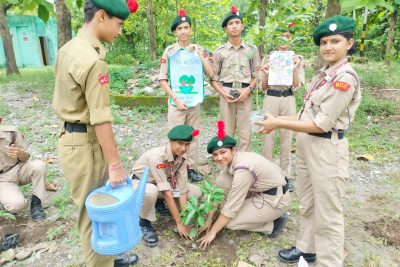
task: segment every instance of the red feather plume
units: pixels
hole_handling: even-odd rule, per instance
[[[217,132],[217,136],[219,140],[223,140],[226,136],[225,129],[225,125],[224,121],[221,120],[217,122],[217,126],[218,130]]]
[[[181,18],[186,16],[186,11],[182,9],[180,10],[179,10],[178,15],[180,18],[181,16]]]
[[[236,6],[232,6],[231,8],[231,12],[235,14],[236,13],[238,12],[238,8]]]
[[[193,130],[192,133],[192,137],[194,137],[198,135],[199,135],[200,131],[197,129],[195,130]]]
[[[292,22],[287,25],[290,27],[294,27],[296,25]]]
[[[135,13],[137,10],[139,6],[136,0],[127,0],[127,4],[130,11],[130,13]]]

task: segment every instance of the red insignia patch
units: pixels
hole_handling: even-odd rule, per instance
[[[109,83],[109,79],[108,75],[102,75],[104,76],[100,76],[99,81],[101,85],[104,85]]]
[[[165,164],[159,164],[155,167],[158,169],[164,169],[168,166]]]
[[[167,60],[163,58],[161,58],[160,62],[163,63],[167,63]]]
[[[336,89],[343,91],[348,91],[351,87],[352,86],[347,83],[339,81],[335,81],[337,82],[334,82],[333,87]]]

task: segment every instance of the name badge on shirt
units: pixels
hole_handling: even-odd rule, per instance
[[[171,189],[171,192],[174,198],[179,198],[180,196],[180,190],[178,189]]]

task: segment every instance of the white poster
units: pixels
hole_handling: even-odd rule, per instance
[[[269,57],[269,66],[268,85],[276,85],[291,86],[293,83],[293,59],[294,51],[273,51]]]

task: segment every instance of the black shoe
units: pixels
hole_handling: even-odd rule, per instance
[[[155,206],[156,209],[161,216],[169,216],[170,214],[168,207],[166,206],[164,200],[160,199],[157,199]]]
[[[304,253],[295,247],[290,248],[292,249],[288,249],[280,250],[278,253],[278,257],[281,262],[288,263],[297,263],[300,259],[301,255],[307,262],[315,262],[316,260],[316,254],[314,253]]]
[[[193,169],[188,169],[188,178],[193,182],[199,182],[203,180],[203,175],[202,175]]]
[[[267,237],[272,238],[277,238],[283,228],[287,222],[288,220],[288,215],[289,214],[285,213],[284,214],[273,222],[274,225],[272,233],[268,234],[267,233]]]
[[[5,251],[9,249],[14,248],[18,245],[19,241],[19,234],[17,233],[15,234],[8,234],[4,235],[3,239],[2,240],[0,248],[0,252],[3,251]]]
[[[125,254],[121,254],[115,257],[114,266],[115,267],[125,267],[136,264],[138,260],[138,256],[136,254],[124,253]]]
[[[288,188],[289,192],[294,192],[294,181],[290,179],[288,179]]]
[[[151,222],[148,220],[140,218],[139,225],[140,225],[143,237],[142,237],[144,242],[146,246],[153,247],[157,246],[158,242],[158,236],[156,232],[152,226]]]
[[[31,217],[33,221],[37,221],[44,220],[46,217],[46,215],[41,204],[41,200],[37,197],[38,196],[32,195],[30,211],[31,211]]]

